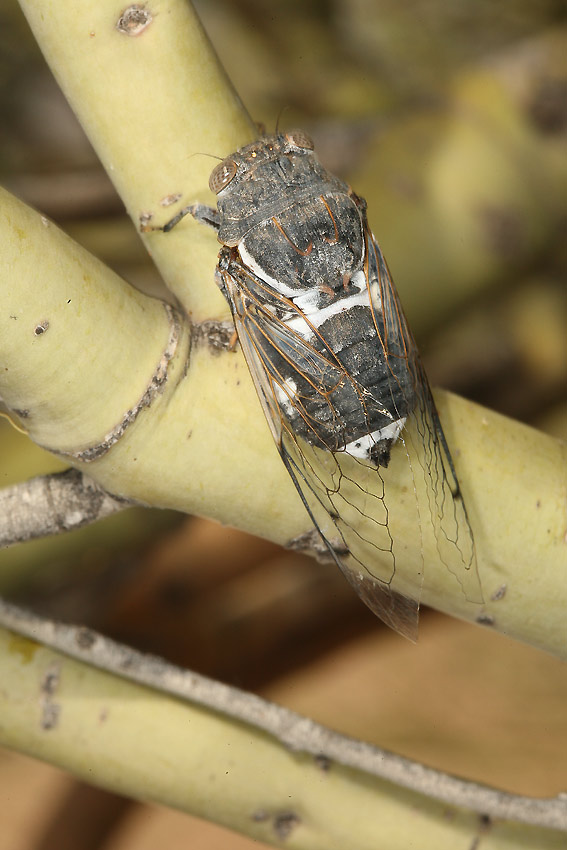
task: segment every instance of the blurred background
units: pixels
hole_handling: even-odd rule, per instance
[[[387,257],[431,381],[562,439],[567,433],[567,10],[560,0],[455,0],[275,0],[199,0],[195,6],[250,115],[268,128],[301,126],[313,136],[321,160],[367,199],[371,225]],[[222,680],[255,691],[338,729],[445,770],[518,793],[545,796],[567,790],[567,668],[553,659],[488,631],[424,610],[416,648],[386,630],[357,599],[335,569],[206,520],[158,511],[131,510],[76,533],[0,552],[0,593],[49,617],[86,624],[120,640]],[[47,215],[134,285],[159,295],[163,286],[112,186],[43,61],[15,1],[0,4],[0,179],[5,187]],[[50,766],[0,750],[0,850],[144,850],[153,846],[246,849],[259,845],[187,816],[127,800],[79,783]],[[63,467],[0,418],[0,486]]]

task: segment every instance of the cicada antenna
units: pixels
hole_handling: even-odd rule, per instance
[[[217,160],[222,161],[223,157],[204,152],[195,152],[188,156],[188,159],[198,155],[200,155],[205,156],[217,159]]]

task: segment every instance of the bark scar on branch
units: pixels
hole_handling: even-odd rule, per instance
[[[67,458],[86,463],[97,460],[105,454],[119,441],[126,431],[135,421],[140,413],[146,408],[150,407],[155,398],[164,391],[168,377],[168,371],[170,362],[176,353],[182,333],[182,319],[180,315],[171,305],[164,303],[164,308],[168,319],[169,329],[168,340],[155,370],[148,383],[147,388],[142,396],[134,406],[125,412],[121,421],[109,432],[105,436],[101,442],[78,451],[56,451],[47,446],[45,448],[61,457]]]

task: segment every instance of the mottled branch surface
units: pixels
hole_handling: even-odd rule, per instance
[[[74,469],[63,472],[34,478],[28,481],[0,490],[0,548],[46,536],[58,534],[77,529],[129,507],[128,501],[114,498],[103,490],[88,476]]]

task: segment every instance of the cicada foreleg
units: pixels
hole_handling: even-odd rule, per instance
[[[204,204],[195,203],[187,206],[182,209],[172,218],[163,225],[152,225],[145,217],[141,217],[140,224],[140,228],[141,232],[161,231],[166,233],[172,230],[185,216],[190,215],[197,221],[218,231],[220,226],[220,218],[217,210]]]

